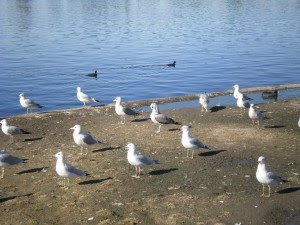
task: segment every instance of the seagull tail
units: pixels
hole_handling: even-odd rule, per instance
[[[91,177],[91,173],[90,175],[88,172],[84,171],[85,175],[85,176],[90,177]]]
[[[20,159],[24,162],[21,163],[27,163],[28,159],[24,158]]]
[[[31,133],[22,129],[21,130],[22,134],[31,134]]]
[[[176,122],[175,120],[174,124],[178,125],[182,125],[182,123],[180,122]]]
[[[94,98],[91,99],[95,102],[100,102],[100,101]]]
[[[207,149],[212,150],[207,146],[205,144],[204,148]]]
[[[153,160],[154,163],[152,164],[159,164],[158,160]]]
[[[39,104],[36,104],[38,108],[43,108],[43,106]]]

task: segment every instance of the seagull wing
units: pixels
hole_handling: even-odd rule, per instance
[[[155,120],[160,123],[163,124],[176,124],[176,122],[171,118],[163,114],[158,114],[156,115],[155,116]]]
[[[134,110],[127,107],[123,107],[123,110],[126,115],[138,115],[139,113]]]
[[[6,164],[11,165],[19,164],[24,162],[23,159],[13,156],[7,153],[4,153],[4,157],[3,155],[1,162]]]
[[[199,148],[205,148],[205,145],[196,138],[195,137],[191,137],[190,139],[190,143],[193,145],[197,146]]]
[[[75,175],[80,176],[87,176],[85,175],[87,174],[82,171],[69,164],[65,162],[64,164],[66,171]]]
[[[94,138],[89,134],[87,133],[83,133],[85,134],[81,134],[80,138],[81,138],[83,142],[89,145],[95,144],[98,143],[102,143],[100,142]]]
[[[138,161],[139,161],[144,165],[151,165],[156,164],[156,162],[148,157],[139,152],[137,152],[137,156],[136,157]]]

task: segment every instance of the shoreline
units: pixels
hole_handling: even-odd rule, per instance
[[[297,124],[299,118],[300,98],[261,104],[260,109],[270,119],[264,120],[261,128],[253,127],[247,113],[236,107],[224,107],[218,111],[207,113],[198,108],[183,108],[172,110],[162,110],[165,114],[184,125],[191,125],[191,133],[211,149],[196,150],[194,159],[186,158],[186,150],[182,147],[180,125],[164,125],[159,134],[155,133],[158,126],[149,120],[149,113],[142,112],[140,116],[126,119],[126,123],[122,125],[112,106],[79,108],[70,110],[29,114],[8,118],[8,122],[32,133],[15,137],[13,145],[9,143],[9,137],[1,133],[0,138],[1,148],[15,156],[28,159],[27,163],[6,169],[4,178],[0,180],[0,224],[109,224],[113,225],[154,224],[171,225],[180,224],[221,225],[238,223],[247,224],[259,224],[263,222],[268,225],[279,224],[297,224],[295,213],[300,212],[299,201],[300,181],[299,134],[300,130]],[[260,155],[266,156],[269,168],[290,182],[271,188],[271,198],[261,198],[262,185],[255,179],[256,162]],[[70,190],[62,189],[63,180],[55,173],[55,155],[59,150],[65,153],[67,162],[82,170],[86,171],[92,176],[70,180]],[[129,142],[134,143],[141,152],[154,160],[158,160],[159,164],[143,168],[141,179],[131,178],[135,168],[127,163],[125,146]],[[79,155],[80,149],[73,141],[71,127],[79,123],[86,131],[105,144],[89,147],[89,154],[85,156]]]
[[[199,99],[199,94],[195,94],[180,96],[176,96],[161,98],[157,98],[140,100],[124,102],[127,106],[134,107],[141,107],[148,106],[152,103],[154,102],[158,104],[164,104],[169,103],[189,101]],[[281,90],[296,89],[300,88],[300,83],[296,84],[288,84],[272,86],[255,87],[249,88],[243,88],[242,87],[241,92],[246,93],[252,93],[266,91]],[[60,109],[48,111],[38,112],[32,113],[35,114],[40,114],[38,115],[53,113],[65,113],[69,111],[71,111],[69,112],[80,110],[85,108],[83,107],[75,107],[77,108]],[[233,94],[233,90],[225,90],[227,91],[215,92],[211,92],[206,94],[211,98],[217,97],[220,96],[229,95]],[[114,107],[115,103],[111,103],[107,104],[90,106],[87,106],[86,109],[109,108]],[[24,114],[10,115],[12,116],[3,117],[1,118],[5,118],[28,115],[25,112]]]

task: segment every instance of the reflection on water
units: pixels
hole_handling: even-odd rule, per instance
[[[192,0],[188,1],[174,0],[148,1],[144,0],[86,1],[76,0],[70,1],[62,0],[0,0],[0,52],[0,94],[0,116],[19,114],[24,113],[18,102],[18,94],[24,92],[46,106],[44,110],[49,110],[76,107],[81,105],[76,98],[76,87],[80,86],[105,103],[111,103],[116,96],[122,96],[125,101],[182,95],[196,93],[227,90],[237,83],[244,87],[275,85],[287,83],[299,83],[300,59],[300,2],[295,0],[263,1],[259,0],[247,1]],[[98,69],[97,80],[85,75]],[[176,67],[170,66],[176,60]]]

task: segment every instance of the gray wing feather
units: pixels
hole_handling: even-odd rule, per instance
[[[191,144],[195,145],[199,148],[205,148],[205,145],[198,140],[197,138],[193,137],[190,139]]]
[[[282,181],[281,177],[280,177],[273,172],[268,172],[267,176],[271,179],[279,183],[279,182],[283,182]]]
[[[137,158],[142,164],[147,165],[152,165],[157,163],[155,161],[140,153],[138,153]]]
[[[125,114],[128,115],[138,115],[138,113],[132,109],[128,108],[129,107],[124,107],[123,109]]]
[[[163,114],[159,114],[155,116],[155,118],[157,121],[158,122],[164,124],[175,124],[176,122],[171,118],[170,118]]]
[[[13,165],[23,163],[23,159],[13,156],[7,153],[5,153],[5,155],[1,161],[4,163],[11,165]]]
[[[82,171],[67,163],[65,163],[65,167],[67,171],[74,174],[78,176],[86,176],[86,174]]]
[[[84,134],[82,134],[82,141],[87,144],[90,145],[98,143],[102,143],[93,138],[90,134],[86,133]]]

